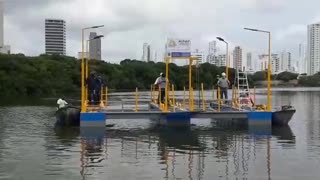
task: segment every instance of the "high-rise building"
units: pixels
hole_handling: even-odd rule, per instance
[[[217,52],[216,41],[213,41],[209,42],[209,49],[208,51],[207,62],[211,64],[215,64],[216,58],[217,58],[216,54]]]
[[[198,64],[205,63],[205,56],[203,51],[199,51],[197,48],[194,52],[191,52],[191,56],[194,57],[198,58],[197,59],[197,61],[198,62],[194,61],[195,64],[198,63]]]
[[[45,48],[46,54],[53,54],[66,55],[66,24],[64,20],[58,19],[46,19],[45,22]]]
[[[312,75],[320,71],[320,23],[318,23],[314,24],[308,25],[308,35],[307,50],[308,68],[308,75]]]
[[[280,72],[280,59],[278,55],[279,54],[271,54],[271,70],[273,74],[276,74]],[[260,62],[259,66],[259,70],[262,71],[267,70],[268,68],[269,55],[267,54],[262,54],[264,55],[259,55],[259,62]]]
[[[305,44],[301,44],[303,43],[299,44],[299,58],[297,62],[298,71],[300,74],[305,73],[307,73],[307,66],[306,55],[306,51]]]
[[[4,45],[4,2],[2,1],[0,1],[0,47],[3,47]]]
[[[6,45],[4,45],[4,2],[1,0],[0,1],[0,53],[9,54],[10,54],[10,46]]]
[[[144,43],[143,46],[143,53],[142,60],[147,62],[151,61],[151,48],[149,44],[148,43]]]
[[[281,72],[288,71],[293,71],[295,65],[294,64],[292,60],[291,53],[286,51],[284,51],[281,53],[280,62],[280,70]]]
[[[97,33],[95,32],[90,32],[89,39],[90,40],[89,45],[89,55],[90,59],[99,60],[101,60],[101,38],[94,39],[97,35]]]
[[[224,66],[226,66],[226,55],[224,54],[222,55],[220,55],[216,56],[216,64],[215,65],[219,67]]]
[[[216,41],[213,41],[209,42],[209,49],[208,54],[211,55],[216,55],[217,52]]]
[[[236,46],[233,52],[233,68],[242,70],[242,50],[240,46]]]
[[[247,70],[252,70],[253,69],[252,64],[252,53],[248,52],[247,55]]]

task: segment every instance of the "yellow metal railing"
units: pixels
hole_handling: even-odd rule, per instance
[[[253,104],[254,102],[253,106],[255,109],[256,105],[256,87],[254,85],[254,97]]]
[[[173,112],[175,112],[175,95],[174,86],[172,83],[172,96],[173,94],[172,100]]]
[[[220,108],[221,103],[221,99],[220,98],[221,94],[220,91],[221,91],[219,86],[217,91],[218,95],[218,109],[219,113],[221,110],[221,106]]]
[[[136,88],[135,97],[135,110],[137,113],[138,109],[138,96],[139,96],[138,92],[138,88]]]
[[[183,99],[183,108],[186,108],[186,99],[185,101],[186,93],[186,88],[184,86]]]
[[[205,101],[204,94],[204,90],[203,83],[201,83],[201,87],[202,97],[202,105],[203,111],[206,111]]]
[[[105,90],[106,91],[105,96],[105,106],[107,109],[108,103],[108,87],[106,87]]]

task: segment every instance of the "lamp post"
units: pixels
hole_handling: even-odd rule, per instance
[[[85,77],[85,71],[84,54],[84,34],[85,30],[92,29],[101,28],[99,27],[104,27],[104,25],[98,25],[100,26],[95,26],[83,28],[82,31],[82,53],[81,70],[81,112],[85,112],[86,108],[84,103],[85,101],[85,85],[84,81]]]
[[[244,28],[245,30],[257,32],[267,33],[268,35],[268,72],[267,74],[268,78],[267,95],[268,102],[267,103],[267,111],[271,112],[272,101],[271,96],[271,33],[272,32],[263,30],[248,28]]]
[[[226,45],[226,73],[227,79],[229,77],[228,74],[229,59],[228,46],[228,42],[226,42],[223,38],[219,37],[217,37],[218,40],[224,42]]]

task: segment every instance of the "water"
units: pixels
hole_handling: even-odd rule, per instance
[[[140,179],[256,179],[291,179],[317,179],[320,175],[319,167],[320,163],[320,91],[275,91],[273,95],[274,105],[292,104],[297,108],[297,112],[290,123],[290,127],[272,129],[272,136],[260,136],[249,134],[248,130],[239,128],[219,128],[210,120],[191,120],[194,125],[188,130],[166,129],[157,127],[148,120],[131,120],[111,121],[117,125],[107,129],[103,138],[87,139],[81,137],[79,128],[67,129],[53,129],[55,119],[54,115],[55,107],[41,106],[13,106],[0,108],[0,179]],[[266,95],[259,95],[256,99],[261,100]]]

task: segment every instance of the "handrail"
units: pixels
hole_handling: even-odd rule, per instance
[[[220,98],[221,94],[220,93],[220,88],[219,86],[217,90],[218,96],[218,112],[222,111],[221,110],[220,103],[221,103]]]
[[[135,96],[136,98],[136,102],[135,111],[138,112],[138,88],[136,88],[136,92]]]
[[[256,105],[256,87],[254,85],[254,106],[253,106],[255,109]]]
[[[172,83],[172,91],[173,95],[172,100],[173,110],[175,113],[175,97],[174,86]]]
[[[185,93],[186,88],[184,86],[183,99],[183,108],[186,108],[186,103],[185,99],[186,91]]]
[[[206,111],[205,101],[204,96],[204,90],[203,83],[201,83],[202,99],[202,103],[203,111]]]
[[[105,90],[106,90],[105,99],[105,106],[107,109],[108,105],[108,87],[106,87]]]

